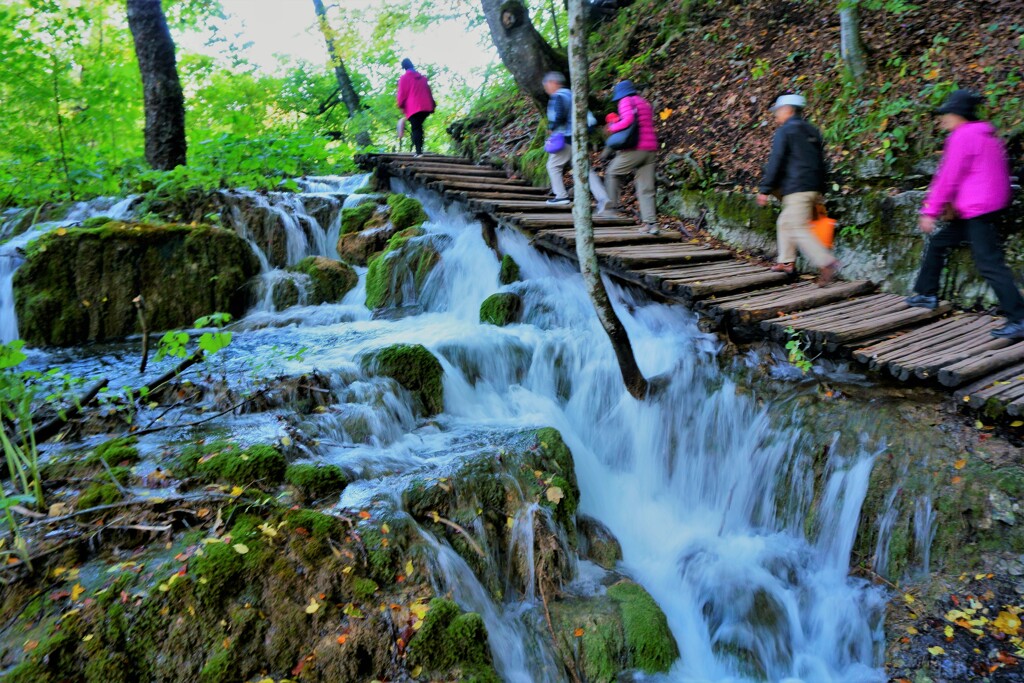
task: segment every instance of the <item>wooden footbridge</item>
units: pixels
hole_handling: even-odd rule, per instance
[[[1024,415],[1024,342],[992,338],[989,333],[1003,321],[990,315],[957,312],[945,301],[935,310],[907,307],[902,296],[878,292],[875,284],[868,281],[839,281],[823,286],[770,270],[765,264],[674,231],[656,236],[641,232],[641,226],[631,218],[594,219],[594,239],[600,263],[608,275],[643,288],[661,298],[682,302],[731,332],[747,339],[762,337],[785,342],[795,330],[816,349],[840,359],[854,359],[866,367],[905,382],[934,383],[954,390],[958,403],[979,410],[987,406],[1014,417]],[[460,203],[490,227],[504,226],[525,233],[538,248],[575,259],[575,235],[570,207],[547,205],[547,189],[534,187],[495,168],[475,165],[469,159],[432,155],[359,155],[355,161],[366,170],[376,170],[379,183],[387,183],[392,176],[441,194],[447,200]]]

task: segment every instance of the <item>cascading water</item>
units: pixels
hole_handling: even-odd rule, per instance
[[[675,681],[785,681],[863,683],[885,680],[879,665],[884,595],[848,574],[852,546],[873,460],[884,445],[878,434],[852,444],[839,438],[829,446],[817,497],[811,465],[814,449],[785,405],[762,404],[719,367],[717,338],[698,331],[695,316],[682,307],[650,302],[632,290],[607,283],[645,374],[668,379],[657,397],[639,403],[624,390],[613,353],[572,264],[541,255],[517,232],[499,232],[500,249],[518,261],[524,280],[507,287],[523,297],[523,323],[502,328],[479,324],[479,304],[500,288],[498,260],[482,239],[480,225],[431,196],[420,195],[430,219],[423,227],[442,257],[418,293],[419,314],[395,319],[372,319],[363,305],[366,272],[341,305],[254,311],[238,325],[230,356],[242,359],[281,357],[281,347],[305,351],[279,363],[283,372],[300,373],[316,368],[335,377],[333,409],[310,419],[320,440],[317,458],[343,466],[354,477],[338,505],[355,509],[383,499],[397,505],[411,476],[443,476],[451,463],[510,433],[543,426],[558,428],[572,451],[581,492],[580,510],[607,525],[622,545],[621,569],[646,588],[663,609],[682,654],[666,678]],[[432,553],[437,588],[484,617],[498,669],[508,681],[565,681],[548,652],[550,636],[531,626],[539,616],[531,589],[506,591],[503,604],[495,601],[457,552],[423,532]],[[395,343],[422,343],[438,356],[444,369],[445,412],[427,422],[415,420],[406,393],[389,380],[367,377],[358,361],[364,353]],[[523,505],[508,554],[530,553],[537,508]],[[603,570],[581,562],[588,587]],[[247,416],[243,429],[252,430],[257,418]]]
[[[933,507],[931,497],[926,495],[919,498],[915,503],[914,522],[915,553],[922,563],[920,569],[923,575],[928,575],[930,568],[930,550],[936,531],[936,513]]]

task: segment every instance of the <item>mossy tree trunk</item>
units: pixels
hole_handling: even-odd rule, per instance
[[[585,10],[583,0],[569,0],[569,44],[570,66],[573,84],[573,132],[572,139],[574,190],[573,214],[575,227],[577,256],[587,291],[603,327],[612,343],[626,388],[637,399],[645,398],[648,388],[648,382],[638,367],[627,332],[612,305],[601,276],[594,243],[590,188],[588,182],[590,168],[587,125],[589,83]]]
[[[329,24],[326,14],[326,8],[321,0],[313,0],[318,26],[324,38],[330,59],[334,70],[342,101],[345,105],[350,119],[356,118],[362,111],[363,107],[359,95],[355,90],[343,61],[335,39],[335,31]],[[364,122],[359,121],[360,128],[356,134],[356,143],[361,146],[367,146],[371,144],[371,139]]]
[[[492,38],[503,63],[512,74],[519,88],[530,96],[543,112],[548,98],[542,86],[543,76],[550,71],[566,72],[568,68],[565,56],[553,48],[538,32],[530,19],[527,7],[521,0],[482,0],[482,5]]]
[[[840,39],[841,55],[845,65],[852,77],[858,81],[862,80],[867,69],[865,48],[862,39],[860,29],[860,15],[859,0],[843,0],[839,5],[840,26],[841,30]]]
[[[184,98],[176,67],[175,46],[167,25],[160,0],[127,0],[127,18],[133,39],[143,84],[145,119],[145,152],[147,161],[154,169],[169,170],[186,163],[186,148]]]

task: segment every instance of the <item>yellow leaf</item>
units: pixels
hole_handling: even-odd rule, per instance
[[[244,488],[239,486],[234,486],[230,492],[230,497],[238,497],[244,492]]]
[[[384,534],[388,534],[390,531],[389,525],[386,523],[384,523],[381,528],[381,532]]]
[[[289,436],[285,435],[281,437],[280,441],[283,446],[287,447],[291,445],[292,441]]]
[[[992,626],[1007,635],[1014,636],[1018,636],[1021,628],[1021,619],[1016,615],[1004,610],[1000,611],[996,619],[992,622]]]
[[[931,655],[936,656],[941,655],[946,653],[943,647],[938,646],[928,647],[928,651]]]
[[[966,459],[960,459],[954,463],[954,467],[956,470],[960,470],[964,468],[966,464]]]
[[[508,529],[512,529],[514,525],[514,519],[511,517],[507,517],[507,523],[506,521],[507,527]]]
[[[948,625],[944,628],[944,633],[947,639],[951,640],[953,637],[953,632],[954,630],[952,626]]]
[[[976,420],[975,425],[976,429],[983,429],[985,425],[979,420]]]
[[[955,476],[951,478],[951,483],[955,485],[961,483],[962,479],[963,478],[959,476]]]
[[[232,546],[235,551],[239,554],[246,554],[249,552],[249,548],[245,544],[237,543]]]
[[[60,228],[59,228],[55,231],[58,236],[62,236],[66,235],[68,231],[66,228],[62,227]]]
[[[547,489],[546,494],[547,500],[557,505],[564,497],[564,494],[561,488],[557,486],[552,486]]]
[[[270,538],[275,538],[278,534],[277,530],[266,523],[262,523],[259,527],[262,533]]]
[[[405,575],[408,577],[414,573],[414,566],[410,559],[406,564],[404,570],[405,568]]]
[[[908,593],[906,593],[903,597],[906,603],[908,604],[912,604],[916,601],[915,600],[914,596]]]
[[[1010,423],[1010,426],[1015,428],[1019,427],[1024,426],[1024,421],[1017,420]]]
[[[670,108],[664,108],[659,114],[660,119],[663,121],[667,119],[672,114],[674,110]]]
[[[81,584],[75,584],[71,592],[71,598],[73,602],[78,600],[79,598],[85,590]]]
[[[409,606],[409,608],[411,613],[415,615],[419,619],[423,619],[429,610],[429,606],[425,603],[418,601]]]
[[[411,671],[411,675],[415,678],[420,676],[422,672],[422,666],[417,666]]]
[[[939,77],[939,69],[933,69],[923,75],[926,80],[933,80]]]
[[[348,574],[352,572],[353,570],[352,566],[347,566],[342,569],[342,573],[344,574]]]
[[[308,614],[313,614],[317,612],[320,608],[320,604],[315,598],[311,598],[310,604],[305,607],[305,612]]]
[[[67,568],[62,566],[58,566],[52,570],[52,575],[55,579],[59,577],[66,572],[67,572]]]
[[[907,633],[911,634],[912,635],[917,635],[919,632],[916,628],[912,626],[908,626],[906,629]]]
[[[87,642],[91,641],[94,637],[94,634],[89,634],[82,638],[82,642]]]

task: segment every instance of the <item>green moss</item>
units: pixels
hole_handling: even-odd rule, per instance
[[[363,358],[364,369],[393,379],[413,394],[426,414],[433,415],[442,411],[444,406],[443,395],[443,368],[435,356],[421,345],[396,344],[379,350]]]
[[[86,489],[80,496],[76,505],[77,509],[82,510],[103,505],[114,503],[122,499],[122,495],[118,487],[112,483],[95,484]]]
[[[286,517],[287,522],[292,529],[303,528],[307,530],[313,539],[323,539],[337,535],[341,532],[340,520],[333,516],[309,509],[302,509],[294,511],[290,511]]]
[[[366,184],[355,190],[353,194],[359,195],[374,194],[374,189],[370,184]]]
[[[371,579],[359,577],[352,582],[351,590],[354,596],[359,600],[368,600],[378,591],[379,587],[377,583]]]
[[[301,464],[289,465],[285,473],[285,481],[296,488],[303,499],[311,500],[342,492],[347,482],[341,468],[335,465]]]
[[[402,230],[419,225],[425,222],[428,218],[419,201],[410,197],[399,194],[390,194],[386,200],[390,209],[390,220],[395,229]]]
[[[177,460],[176,473],[183,476],[193,476],[204,481],[220,481],[235,485],[246,486],[257,484],[269,485],[281,482],[286,470],[286,461],[283,455],[273,447],[265,445],[254,445],[243,450],[234,443],[219,441],[207,444],[193,445],[186,448]]]
[[[510,255],[506,254],[501,259],[499,279],[502,285],[507,285],[520,280],[520,269],[516,261]]]
[[[352,267],[341,261],[320,256],[310,256],[303,259],[288,270],[307,275],[311,281],[308,304],[339,303],[344,297],[358,283],[358,276]]]
[[[86,459],[86,464],[98,464],[101,459],[111,466],[115,466],[124,463],[132,465],[138,462],[141,458],[136,445],[137,439],[132,436],[109,440],[97,447],[92,455]]]
[[[461,666],[474,674],[479,681],[489,681],[490,653],[488,648],[486,628],[480,615],[473,613],[463,613],[453,601],[442,598],[434,598],[430,603],[428,611],[423,620],[423,625],[410,641],[408,649],[408,661],[411,667],[420,666],[433,673],[444,673]]]
[[[619,603],[622,615],[627,645],[630,652],[633,667],[648,673],[667,672],[673,663],[679,656],[678,646],[668,626],[666,616],[651,597],[640,585],[622,582],[608,588],[607,594]]]
[[[377,204],[372,201],[366,201],[355,207],[342,208],[341,230],[341,234],[346,234],[361,231],[377,210]]]
[[[233,672],[232,659],[230,651],[226,649],[217,649],[208,659],[200,674],[199,679],[200,683],[224,683],[230,679]]]
[[[193,558],[190,563],[190,572],[196,579],[195,589],[196,597],[205,605],[217,605],[236,594],[242,587],[241,579],[245,571],[245,558],[230,545],[225,543],[211,543],[203,546],[203,554]]]
[[[406,246],[410,240],[425,234],[422,228],[410,227],[394,234],[389,239],[385,249],[369,260],[366,284],[367,293],[366,306],[371,309],[381,308],[387,305],[399,306],[405,303],[405,292],[401,284],[411,276],[413,287],[418,294],[431,270],[440,260],[439,254],[430,244],[422,243]]]
[[[480,322],[500,326],[505,326],[519,321],[522,311],[522,301],[518,294],[507,292],[498,292],[485,299],[480,308]]]

